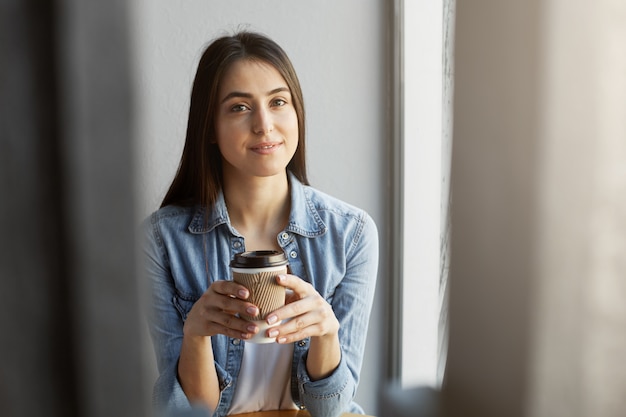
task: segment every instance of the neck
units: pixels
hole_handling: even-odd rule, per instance
[[[275,235],[287,225],[290,208],[288,179],[286,174],[269,177],[255,177],[244,179],[238,178],[236,180],[224,178],[224,196],[232,225],[245,236],[252,235]]]

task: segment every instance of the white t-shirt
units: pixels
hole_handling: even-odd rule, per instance
[[[245,343],[242,362],[233,399],[230,407],[229,414],[233,414],[284,409],[297,409],[291,395],[291,368],[293,357],[293,344],[282,345],[277,343],[261,344]]]

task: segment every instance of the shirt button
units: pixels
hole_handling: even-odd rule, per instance
[[[296,251],[292,251],[290,252],[290,256],[293,260],[294,259],[298,256]]]
[[[306,345],[306,341],[304,340],[302,340],[298,342],[298,346],[301,347],[307,346]]]
[[[285,232],[283,233],[282,233],[281,237],[283,240],[287,240],[289,238],[289,234]]]
[[[242,342],[238,339],[233,339],[232,342],[233,345],[237,346]]]
[[[305,405],[300,405],[299,408],[301,410],[305,410],[306,409]]]
[[[242,245],[241,242],[237,241],[235,243],[234,241],[233,247],[237,249],[241,248]]]

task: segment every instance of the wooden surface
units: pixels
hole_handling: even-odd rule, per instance
[[[230,415],[233,417],[297,417],[311,417],[307,410],[281,410],[279,411],[268,411]],[[373,417],[371,416],[366,416],[358,414],[348,413],[344,413],[341,417]]]

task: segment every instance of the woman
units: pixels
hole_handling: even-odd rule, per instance
[[[244,32],[218,39],[207,48],[200,60],[193,86],[185,146],[178,171],[158,211],[145,220],[147,270],[153,297],[149,322],[160,374],[154,388],[154,398],[159,408],[185,408],[195,404],[207,407],[216,416],[262,410],[307,408],[312,416],[336,416],[344,412],[363,412],[353,400],[358,383],[375,284],[378,258],[378,239],[375,224],[365,212],[315,190],[308,185],[305,162],[305,122],[302,93],[295,71],[283,50],[271,40],[259,34]],[[260,331],[257,325],[240,318],[240,314],[257,315],[258,307],[246,301],[250,291],[232,281],[228,263],[237,252],[269,249],[283,251],[289,258],[289,274],[277,276],[277,283],[289,289],[286,304],[266,317],[268,324],[281,323],[264,331],[277,342],[263,346],[245,342]]]

